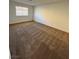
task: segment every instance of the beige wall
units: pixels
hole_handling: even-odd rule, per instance
[[[33,11],[33,6],[29,5],[16,2],[12,1],[10,1],[9,10],[9,23],[11,24],[20,22],[29,21],[33,20],[33,13],[34,9]],[[16,16],[16,12],[15,7],[17,6],[21,6],[30,8],[29,9],[29,16],[20,16],[22,17]]]
[[[35,11],[35,13],[34,17],[35,15],[34,19],[35,17],[35,21],[45,24],[49,26],[54,27],[61,30],[68,32],[69,30],[69,26],[68,28],[69,24],[68,25],[69,22],[68,15],[69,17],[68,13],[69,15],[68,6],[68,1],[63,1],[61,2],[53,3],[45,5],[36,6],[35,9],[34,13]]]

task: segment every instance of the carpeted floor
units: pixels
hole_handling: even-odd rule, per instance
[[[25,23],[16,24],[14,25],[10,25],[9,32],[9,38],[10,36],[9,40],[10,44],[9,43],[10,48],[11,56],[12,59],[69,59],[69,46],[68,42],[69,44],[68,40],[69,42],[68,35],[69,37],[68,33],[58,30],[54,28],[49,27],[39,23],[33,22],[27,22]]]

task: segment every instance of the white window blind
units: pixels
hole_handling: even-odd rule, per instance
[[[16,6],[16,16],[28,16],[28,8],[26,7]]]

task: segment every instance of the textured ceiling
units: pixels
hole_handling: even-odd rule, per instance
[[[62,1],[67,1],[65,0],[31,0],[33,1],[29,0],[11,0],[14,1],[19,2],[31,5],[40,5],[44,4],[57,2]]]

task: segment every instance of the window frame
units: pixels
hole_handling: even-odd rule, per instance
[[[15,6],[15,8],[16,10],[15,11],[16,12],[16,16],[28,16],[29,15],[29,8],[28,7],[24,7],[24,6]],[[25,11],[25,10],[27,10]],[[26,13],[25,13],[26,12]]]

